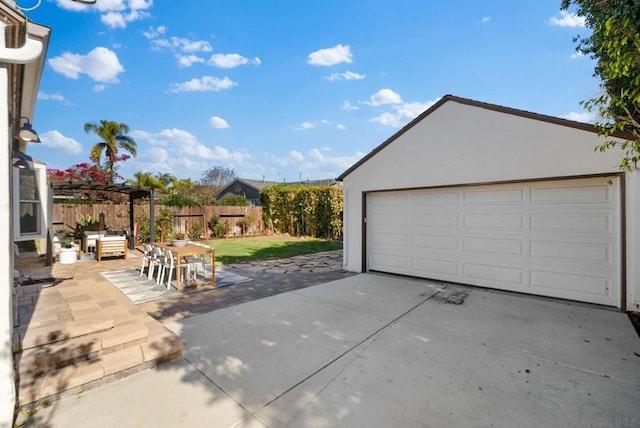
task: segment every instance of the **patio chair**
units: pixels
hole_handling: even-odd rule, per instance
[[[170,289],[173,272],[176,266],[175,259],[171,250],[167,249],[164,252],[165,256],[164,257],[162,269],[162,277],[167,272],[166,285],[168,291]],[[188,278],[190,269],[189,265],[182,265],[181,268],[185,270],[185,275],[184,273],[183,278]]]
[[[163,249],[159,247],[152,246],[151,258],[150,257],[148,272],[148,279],[153,279],[154,274],[156,266],[158,269],[158,277],[160,276],[163,264],[164,258]]]
[[[197,277],[198,271],[198,267],[202,267],[202,274],[204,278],[206,275],[206,265],[210,264],[213,270],[213,266],[209,260],[207,260],[207,255],[202,254],[200,255],[196,255],[188,256],[183,258],[185,262],[189,267],[190,273],[192,274],[194,281]],[[192,244],[200,247],[207,248],[212,248],[211,246],[198,242],[189,242]]]
[[[152,245],[148,244],[143,244],[143,252],[142,265],[140,271],[140,275],[138,276],[142,276],[144,272],[145,266],[146,264],[149,269],[151,265],[152,253],[153,249]]]

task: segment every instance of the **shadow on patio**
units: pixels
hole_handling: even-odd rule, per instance
[[[24,284],[15,286],[14,325],[12,343],[17,382],[18,407],[23,412],[40,405],[47,405],[61,397],[80,393],[84,390],[181,356],[184,345],[183,341],[134,304],[102,276],[102,272],[139,268],[142,260],[137,251],[132,251],[127,259],[116,258],[99,261],[85,259],[69,266],[56,263],[52,266],[44,266],[44,261],[34,253],[24,253],[16,257],[14,266]]]

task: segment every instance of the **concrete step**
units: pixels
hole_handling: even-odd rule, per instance
[[[80,262],[73,267],[85,269],[75,271],[74,275],[49,286],[42,284],[17,288],[18,310],[18,323],[14,327],[12,336],[18,396],[18,407],[22,409],[34,408],[63,396],[73,395],[87,389],[178,357],[182,354],[184,344],[182,340],[131,302],[128,298],[104,279],[101,273],[109,263],[81,266]]]
[[[65,396],[77,394],[82,391],[122,377],[178,357],[182,354],[184,343],[181,339],[154,320],[150,319],[151,328],[145,324],[134,326],[117,326],[111,331],[100,334],[90,335],[55,343],[45,347],[33,348],[16,355],[18,363],[17,371],[18,379],[18,406],[22,408],[39,405]],[[103,349],[105,344],[112,346]],[[116,341],[116,336],[122,339]],[[114,333],[118,329],[122,330]]]

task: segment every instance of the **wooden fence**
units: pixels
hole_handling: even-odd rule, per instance
[[[155,216],[157,220],[161,209],[168,209],[174,213],[173,230],[177,232],[187,233],[192,225],[197,222],[202,223],[204,232],[208,234],[208,222],[213,216],[218,216],[221,223],[225,225],[226,236],[239,236],[247,233],[258,234],[263,234],[265,230],[262,214],[262,207],[248,206],[220,206],[186,207],[180,209],[173,207],[166,207],[162,205],[155,205]],[[124,230],[129,231],[129,204],[110,204],[76,205],[53,204],[53,226],[54,232],[60,229],[75,230],[82,216],[91,216],[97,220],[103,212],[106,229],[111,230]],[[149,217],[149,203],[134,204],[134,216],[142,214]],[[252,216],[254,221],[251,231],[245,230],[243,221]]]

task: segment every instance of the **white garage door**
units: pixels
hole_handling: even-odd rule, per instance
[[[370,193],[367,198],[366,240],[368,270],[401,274],[608,305],[620,306],[621,257],[620,250],[620,185],[618,176],[581,179]]]

